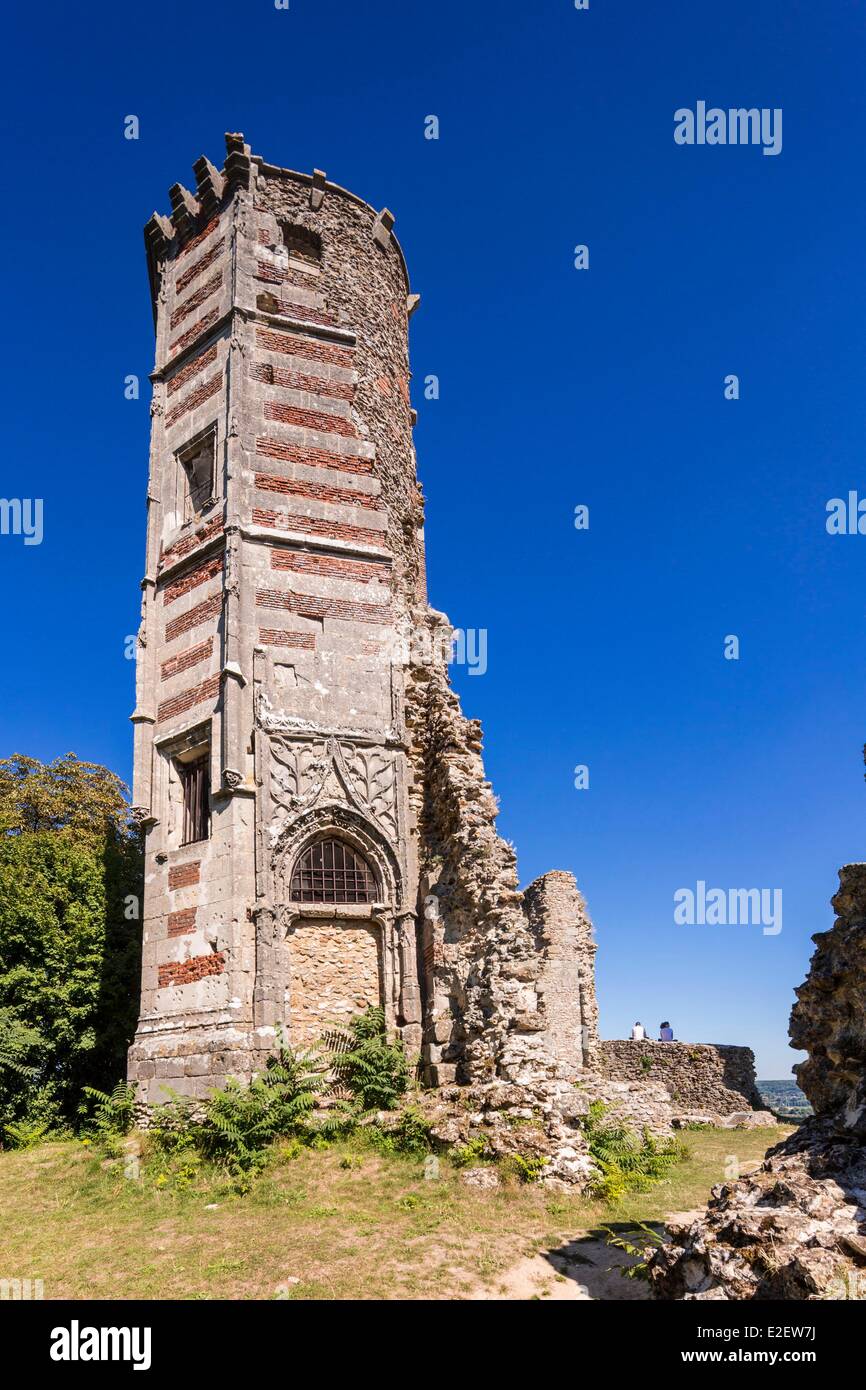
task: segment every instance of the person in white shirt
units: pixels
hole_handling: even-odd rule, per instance
[[[631,1040],[644,1040],[646,1037],[646,1033],[642,1024],[638,1021],[634,1025],[631,1031]]]

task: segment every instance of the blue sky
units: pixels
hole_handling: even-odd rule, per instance
[[[123,642],[136,629],[144,543],[148,400],[124,401],[123,377],[152,368],[152,329],[140,228],[202,152],[221,164],[224,130],[243,130],[257,154],[295,169],[324,168],[332,179],[391,209],[422,305],[411,327],[419,467],[427,496],[430,599],[459,625],[488,631],[488,672],[454,672],[467,713],[484,721],[488,772],[503,803],[499,829],[517,844],[522,883],[553,866],[574,870],[597,927],[602,1030],[607,1037],[669,1017],[681,1038],[753,1044],[762,1076],[784,1077],[795,1058],[785,1044],[792,989],[807,971],[811,933],[830,927],[837,865],[864,857],[865,536],[827,536],[826,501],[866,487],[864,452],[864,3],[739,0],[723,5],[596,0],[582,13],[568,0],[490,3],[294,0],[286,13],[261,0],[235,7],[214,1],[154,14],[128,5],[19,9],[6,21],[13,48],[6,72],[4,439],[0,496],[44,498],[44,543],[0,535],[1,748],[47,759],[70,749],[130,776],[133,672]],[[770,159],[755,147],[678,147],[673,112],[698,102],[783,109],[783,152]],[[783,890],[783,928],[675,925],[673,893],[696,885]],[[575,244],[590,246],[590,270],[573,269]],[[740,637],[740,661],[723,659],[725,635]],[[123,139],[125,115],[140,117],[140,140]],[[575,505],[590,506],[589,531],[574,530]],[[426,375],[440,376],[440,400],[424,401]],[[727,374],[740,376],[740,400],[723,399]],[[589,765],[589,790],[573,788],[575,765]],[[423,139],[427,115],[440,117],[440,140]]]

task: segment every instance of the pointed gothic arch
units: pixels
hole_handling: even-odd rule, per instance
[[[318,842],[339,841],[365,862],[376,881],[378,892],[375,902],[395,912],[403,908],[404,886],[399,864],[392,848],[378,827],[352,808],[338,805],[316,806],[292,822],[285,828],[274,848],[273,856],[275,893],[277,902],[290,909],[302,906],[303,900],[293,899],[292,885],[303,858]],[[373,899],[363,898],[359,902],[371,903]]]

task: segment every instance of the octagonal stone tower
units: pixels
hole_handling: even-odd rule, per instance
[[[147,835],[141,1016],[128,1067],[143,1099],[159,1099],[163,1083],[191,1095],[261,1067],[279,1026],[293,1043],[306,1044],[373,1003],[436,1082],[537,1066],[549,1072],[588,1053],[595,1035],[590,928],[577,892],[563,919],[561,884],[553,925],[539,915],[550,894],[534,885],[530,912],[518,890],[513,853],[493,830],[496,809],[481,767],[479,727],[464,719],[446,680],[450,627],[426,602],[422,499],[416,477],[409,396],[408,319],[416,304],[388,210],[377,211],[315,170],[311,176],[278,168],[253,155],[241,135],[228,135],[224,167],[197,160],[195,194],[175,184],[168,218],[154,214],[145,230],[156,330],[146,561],[138,648],[133,805]],[[556,975],[556,1008],[545,1010],[545,981]],[[568,961],[575,970],[574,1009],[569,1009]]]

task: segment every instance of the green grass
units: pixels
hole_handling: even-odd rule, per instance
[[[730,1154],[742,1164],[753,1163],[788,1130],[690,1131],[683,1137],[691,1154],[657,1187],[611,1206],[515,1182],[491,1191],[468,1187],[448,1161],[440,1161],[438,1179],[425,1179],[424,1159],[378,1154],[351,1140],[322,1150],[276,1148],[272,1162],[247,1195],[237,1196],[218,1173],[205,1168],[185,1187],[156,1186],[149,1168],[140,1182],[123,1177],[123,1165],[108,1165],[78,1142],[44,1144],[31,1150],[0,1153],[0,1278],[43,1278],[46,1298],[240,1299],[371,1299],[460,1298],[481,1281],[492,1281],[516,1260],[601,1225],[659,1221],[672,1212],[703,1205],[713,1184],[723,1180]]]

